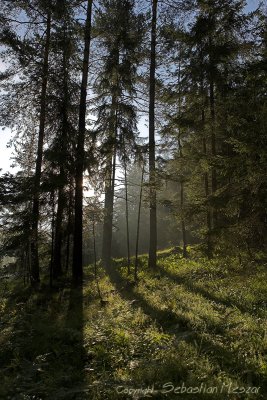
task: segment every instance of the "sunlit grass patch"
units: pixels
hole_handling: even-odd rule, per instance
[[[0,359],[3,366],[1,398],[29,396],[38,396],[42,399],[128,399],[134,397],[126,393],[128,388],[154,387],[153,398],[178,398],[173,394],[164,395],[162,391],[163,385],[171,381],[175,387],[183,384],[188,387],[202,385],[220,387],[228,384],[242,386],[256,385],[262,387],[262,396],[246,395],[245,399],[265,398],[267,377],[267,355],[266,310],[263,303],[266,289],[265,272],[260,264],[253,272],[239,273],[239,265],[230,266],[225,260],[210,261],[196,258],[185,260],[169,251],[159,260],[159,268],[154,271],[147,269],[147,256],[141,258],[138,284],[134,283],[133,275],[128,276],[125,260],[114,261],[112,276],[108,276],[99,264],[95,281],[92,265],[86,268],[83,288],[73,288],[67,281],[55,290],[40,289],[39,293],[13,287],[8,289],[1,313],[2,326]],[[225,393],[217,393],[211,398],[225,400]],[[118,393],[116,389],[119,385],[125,388],[125,393]],[[255,309],[249,305],[261,302],[261,308]],[[197,397],[206,400],[208,394],[202,393]],[[186,394],[186,399],[196,398],[191,394]]]

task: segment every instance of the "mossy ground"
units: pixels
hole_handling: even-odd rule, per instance
[[[140,258],[139,283],[135,285],[132,277],[128,276],[124,260],[116,260],[108,274],[98,267],[98,282],[103,302],[100,298],[92,267],[86,268],[83,288],[73,288],[66,278],[58,283],[57,289],[48,289],[45,285],[35,292],[18,282],[2,283],[0,288],[2,292],[0,307],[1,319],[0,356],[1,376],[0,399],[91,399],[120,399],[145,398],[145,389],[151,389],[149,395],[156,399],[267,399],[267,335],[266,331],[267,269],[265,264],[249,262],[243,266],[231,258],[212,261],[194,256],[193,250],[189,259],[183,259],[172,251],[159,255],[157,271],[148,271],[146,256]],[[175,388],[183,385],[189,392],[198,387],[201,393],[173,393],[170,385],[163,391],[163,385],[171,382]],[[260,386],[259,393],[233,393],[237,386],[241,390]]]

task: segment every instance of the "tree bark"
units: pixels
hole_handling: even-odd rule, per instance
[[[105,193],[104,216],[103,231],[102,254],[102,261],[105,268],[110,268],[111,263],[112,241],[113,212],[114,204],[115,179],[116,167],[117,140],[118,126],[118,103],[117,92],[112,97],[112,112],[114,119],[114,125],[112,122],[110,129],[111,133],[112,147],[108,158],[106,170],[107,176],[105,183]],[[117,85],[118,83],[118,74],[117,76]]]
[[[50,287],[52,287],[53,283],[53,275],[54,257],[54,250],[55,224],[55,210],[54,193],[54,189],[51,194],[51,200],[52,212],[51,231],[51,247],[50,262],[49,275],[50,283]]]
[[[55,232],[54,255],[53,260],[53,278],[56,279],[62,274],[62,256],[61,252],[62,248],[62,240],[63,236],[62,227],[63,216],[65,197],[63,188],[59,188],[58,193],[57,211],[56,215]]]
[[[186,258],[187,256],[187,246],[186,227],[184,215],[184,178],[181,173],[180,180],[180,199],[181,221],[182,238],[183,244],[183,257]],[[181,92],[181,63],[179,60],[178,75],[178,83],[179,85],[178,94],[179,119],[181,116],[182,99]],[[183,157],[183,153],[181,140],[180,135],[180,128],[179,126],[178,139],[178,144],[180,156],[181,160]]]
[[[186,228],[184,216],[183,214],[184,210],[183,211],[184,205],[184,183],[182,179],[180,182],[180,199],[181,213],[182,213],[181,222],[182,237],[183,245],[183,257],[186,258],[187,256],[187,243]]]
[[[70,254],[71,240],[73,216],[72,211],[73,213],[73,193],[72,186],[71,188],[72,183],[70,183],[69,196],[68,213],[67,232],[66,254],[66,258],[65,267],[66,272],[67,272],[69,268]]]
[[[44,52],[42,78],[42,83],[40,105],[39,130],[38,138],[36,163],[35,167],[34,188],[32,211],[32,223],[31,246],[31,259],[30,280],[32,285],[36,285],[40,281],[39,258],[39,248],[38,243],[39,231],[38,224],[39,226],[40,208],[40,187],[42,171],[43,149],[45,131],[46,113],[46,97],[48,80],[49,58],[51,27],[51,11],[49,7],[48,8],[46,27],[46,38]]]
[[[130,273],[130,246],[129,227],[129,216],[128,197],[128,186],[127,173],[126,160],[124,160],[124,171],[125,191],[125,211],[126,227],[126,231],[127,251],[127,271],[129,275]],[[124,151],[125,153],[125,148]]]
[[[217,154],[216,147],[216,142],[215,121],[215,105],[214,88],[214,84],[212,79],[211,78],[210,87],[210,103],[211,125],[211,153],[212,157],[211,180],[211,191],[212,195],[214,195],[217,189],[217,173],[216,168],[214,164],[216,155]],[[217,223],[217,219],[218,217],[216,205],[212,207],[212,213],[211,224],[214,230],[215,227],[216,229]]]
[[[207,226],[207,252],[208,258],[212,258],[212,252],[211,233],[211,210],[209,205],[206,207],[208,207],[206,216]],[[204,175],[204,185],[206,201],[208,198],[210,193],[209,192],[209,177],[207,172],[205,172]],[[203,137],[203,152],[206,157],[207,154],[207,150],[206,139],[207,138]],[[205,121],[205,112],[203,108],[202,113],[202,123],[204,129]]]
[[[152,15],[151,38],[150,68],[150,80],[149,103],[149,176],[150,198],[150,232],[149,255],[149,267],[153,269],[156,267],[157,236],[157,226],[156,181],[155,152],[155,83],[156,61],[156,36],[157,14],[157,0],[153,0],[152,7]]]
[[[213,70],[214,66],[214,62],[211,55],[209,57],[210,68],[209,79],[209,95],[211,126],[211,154],[212,158],[211,179],[211,192],[213,196],[217,189],[217,173],[215,165],[215,160],[217,152],[216,149],[216,130],[215,123],[216,125],[215,106],[215,97],[214,90],[215,86],[214,81],[214,75]],[[213,207],[211,215],[211,219],[212,227],[215,228],[217,224],[217,212],[216,207],[217,206]],[[212,47],[212,39],[213,38],[209,37],[209,46]]]
[[[215,122],[215,104],[214,89],[214,85],[213,80],[211,80],[210,85],[210,104],[211,124],[211,153],[214,159],[217,153],[216,148],[216,143]],[[211,174],[211,185],[212,193],[214,193],[217,189],[217,180],[216,169],[213,164]]]
[[[103,264],[105,268],[110,268],[111,261],[112,241],[112,233],[113,217],[114,199],[115,181],[116,159],[116,147],[114,143],[113,152],[113,157],[111,153],[111,156],[107,168],[108,177],[105,184],[105,199],[104,210],[105,214],[104,215],[103,234],[102,253],[102,258]]]
[[[145,161],[143,164],[142,170],[141,181],[139,199],[138,211],[137,226],[136,242],[135,257],[135,263],[134,276],[136,282],[138,279],[138,258],[139,242],[140,226],[141,208],[142,203],[143,185],[144,176],[145,166]]]
[[[63,271],[62,264],[62,253],[63,231],[63,216],[64,210],[66,206],[66,200],[65,187],[67,183],[67,167],[65,163],[65,159],[67,158],[68,128],[68,111],[69,99],[68,76],[68,60],[66,44],[66,23],[64,26],[63,62],[62,66],[63,70],[63,98],[61,114],[62,114],[62,129],[60,141],[60,185],[58,189],[57,216],[56,214],[55,238],[54,257],[53,272],[53,276],[55,280],[61,275]],[[63,5],[65,11],[65,1]]]
[[[96,281],[97,279],[97,261],[96,246],[96,242],[95,225],[95,220],[94,211],[93,213],[92,229],[93,231],[93,246],[94,262],[94,275]]]
[[[85,154],[84,147],[86,127],[86,101],[87,95],[88,73],[90,49],[91,35],[92,6],[93,0],[88,0],[87,5],[87,12],[85,29],[82,77],[80,100],[78,134],[76,150],[76,158],[75,162],[76,166],[75,179],[75,205],[74,234],[73,253],[72,272],[72,276],[74,283],[81,283],[83,276],[83,182],[84,162]]]

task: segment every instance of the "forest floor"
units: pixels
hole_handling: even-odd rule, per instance
[[[64,279],[53,290],[44,285],[37,292],[25,287],[19,279],[1,283],[0,314],[1,318],[0,355],[1,380],[0,399],[47,399],[51,400],[90,399],[138,399],[149,397],[156,399],[267,399],[267,267],[265,263],[250,262],[243,265],[232,259],[222,258],[213,261],[193,256],[186,260],[171,251],[159,254],[158,269],[152,272],[147,269],[147,257],[140,257],[139,284],[135,285],[131,276],[127,276],[126,260],[116,260],[108,274],[98,267],[98,286],[95,281],[93,266],[86,268],[83,288],[74,288]]]

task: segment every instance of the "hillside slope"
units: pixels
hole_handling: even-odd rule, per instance
[[[131,277],[127,276],[124,260],[116,260],[108,275],[99,266],[97,286],[92,266],[87,267],[83,289],[72,288],[66,280],[62,280],[57,289],[50,290],[48,298],[45,286],[37,294],[27,288],[21,289],[21,282],[2,283],[0,360],[1,370],[0,399],[125,399],[151,397],[158,399],[265,399],[267,395],[267,347],[266,324],[267,274],[266,265],[252,263],[242,266],[229,259],[210,261],[203,258],[184,260],[176,254],[167,253],[160,256],[158,270],[154,272],[147,271],[145,256],[140,259],[139,285],[135,285]]]

